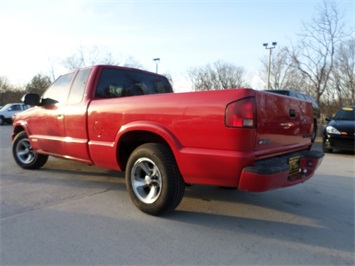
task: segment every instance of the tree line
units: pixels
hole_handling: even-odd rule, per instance
[[[334,114],[336,110],[345,105],[355,105],[355,38],[347,30],[343,21],[343,17],[335,2],[324,1],[318,8],[316,14],[309,23],[303,23],[303,30],[298,36],[297,43],[291,45],[277,50],[275,54],[271,70],[271,85],[273,89],[289,88],[293,88],[299,91],[304,92],[314,97],[320,106],[323,114]],[[263,64],[265,70],[266,62],[264,59]]]
[[[305,93],[315,98],[321,108],[322,114],[330,116],[339,108],[346,105],[355,105],[355,38],[348,32],[341,14],[336,3],[324,0],[318,7],[314,16],[309,23],[302,23],[302,31],[297,35],[296,42],[287,46],[274,48],[270,68],[270,89],[291,89]],[[250,87],[247,74],[244,68],[232,63],[218,60],[212,63],[202,66],[188,69],[187,72],[194,91],[227,89],[231,88]],[[115,60],[110,53],[103,53],[96,47],[88,48],[80,47],[77,52],[63,60],[62,64],[69,70],[100,63],[128,66],[143,69],[143,67],[138,61],[131,57],[122,62]],[[42,94],[54,79],[54,75],[51,77],[38,74],[23,88],[16,88],[7,82],[6,77],[0,77],[0,105],[10,102],[18,102],[24,94],[30,92]],[[258,76],[262,82],[261,89],[266,88],[268,67],[268,61],[266,57],[260,60],[261,67],[258,72]]]
[[[347,31],[341,14],[335,2],[324,1],[317,7],[317,12],[309,23],[303,23],[302,32],[298,34],[296,43],[273,50],[272,60],[270,66],[270,72],[269,89],[290,89],[305,93],[315,98],[324,116],[331,116],[341,107],[348,105],[355,105],[355,37]],[[195,90],[204,90],[236,88],[249,86],[245,70],[241,67],[216,60],[215,64],[190,69],[188,72]],[[261,68],[258,75],[264,84],[263,88],[267,88],[268,57],[261,59]]]

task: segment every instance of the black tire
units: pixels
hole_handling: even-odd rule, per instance
[[[16,162],[21,168],[28,169],[38,169],[42,167],[47,161],[49,156],[45,155],[39,154],[34,151],[31,146],[29,140],[25,131],[21,131],[23,132],[18,133],[15,138],[13,142],[12,149],[13,155]]]
[[[177,166],[173,155],[169,148],[166,145],[157,143],[147,143],[136,148],[129,157],[125,173],[126,179],[126,185],[131,199],[138,209],[145,213],[156,216],[175,209],[180,203],[184,195],[185,185]]]
[[[332,148],[330,143],[326,136],[325,131],[323,134],[323,140],[322,144],[323,152],[327,153],[331,153],[333,152],[333,148]]]
[[[0,125],[2,125],[6,122],[5,121],[4,117],[0,116]]]
[[[324,140],[323,143],[322,147],[324,152],[327,153],[332,153],[333,152],[333,148],[329,147],[329,143],[328,145]]]

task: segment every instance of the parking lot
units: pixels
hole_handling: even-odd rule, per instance
[[[153,217],[140,212],[131,202],[125,187],[123,173],[53,158],[40,170],[23,170],[16,165],[12,157],[10,137],[12,126],[0,126],[1,181],[0,186],[1,205],[0,213],[1,231],[0,237],[1,265],[165,265],[354,265],[354,216],[355,158],[353,154],[335,153],[326,155],[315,176],[305,183],[294,187],[262,193],[250,193],[216,187],[200,186],[187,187],[183,201],[175,211],[162,217]],[[316,143],[314,148],[319,149],[321,143]]]

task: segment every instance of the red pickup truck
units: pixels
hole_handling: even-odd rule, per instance
[[[285,96],[245,88],[216,91],[174,93],[168,80],[163,76],[141,70],[105,65],[98,65],[81,69],[59,77],[41,97],[35,94],[26,94],[23,102],[34,107],[16,115],[13,125],[13,155],[17,164],[24,169],[38,169],[45,164],[49,156],[53,156],[125,172],[127,189],[134,204],[143,212],[154,215],[158,215],[166,211],[175,209],[183,197],[186,184],[203,184],[236,188],[245,191],[260,192],[294,185],[303,182],[312,176],[324,156],[323,152],[311,150],[311,138],[313,123],[312,103]]]

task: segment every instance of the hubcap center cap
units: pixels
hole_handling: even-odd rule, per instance
[[[146,175],[145,178],[145,182],[148,186],[149,185],[152,183],[152,180],[150,176]]]

